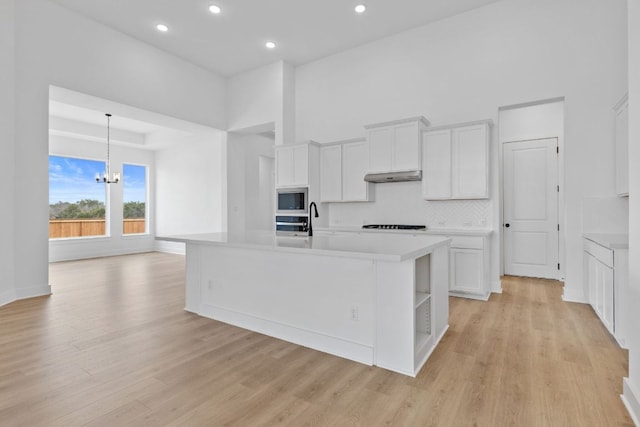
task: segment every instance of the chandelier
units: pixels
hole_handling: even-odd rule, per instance
[[[106,184],[118,183],[120,179],[120,173],[116,172],[111,173],[110,162],[110,119],[112,115],[108,113],[104,114],[107,118],[107,156],[106,169],[105,173],[101,177],[99,173],[95,177],[97,183],[102,182]]]

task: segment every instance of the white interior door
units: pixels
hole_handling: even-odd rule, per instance
[[[557,138],[514,142],[503,144],[504,212],[504,246],[505,274],[523,276],[555,279],[559,277],[558,169]]]

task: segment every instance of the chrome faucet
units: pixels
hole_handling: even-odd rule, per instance
[[[313,209],[315,214],[313,215],[317,218],[319,217],[316,204],[315,202],[311,202],[309,206],[309,212],[308,231],[308,235],[309,237],[313,236],[312,219],[311,211],[313,207]]]

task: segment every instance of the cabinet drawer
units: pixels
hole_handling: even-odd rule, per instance
[[[613,250],[612,250],[587,239],[584,239],[584,250],[592,255],[597,259],[604,264],[609,267],[614,267],[614,263]]]
[[[467,236],[449,236],[451,239],[451,248],[476,249],[483,249],[483,237]]]

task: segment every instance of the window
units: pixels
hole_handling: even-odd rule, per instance
[[[123,234],[141,234],[146,232],[146,167],[139,165],[123,164]]]
[[[102,236],[106,235],[105,218],[105,211],[106,189],[104,184],[97,184],[95,180],[96,174],[104,172],[106,162],[50,155],[49,160],[49,235],[50,239],[63,238],[73,238],[91,236]]]

